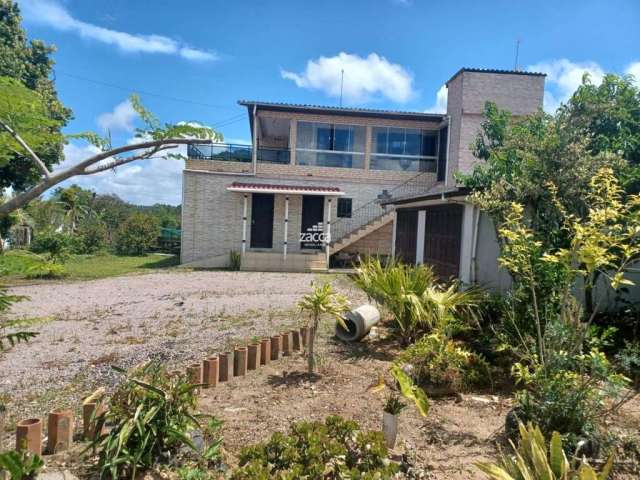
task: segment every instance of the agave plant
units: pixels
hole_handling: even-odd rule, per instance
[[[580,459],[573,459],[573,463],[569,461],[563,449],[561,435],[557,432],[553,432],[548,450],[545,439],[540,429],[530,423],[526,427],[521,423],[519,424],[520,440],[518,448],[511,444],[515,454],[509,456],[503,455],[498,463],[477,463],[476,466],[491,480],[606,480],[611,472],[613,463],[613,457],[609,458],[603,469],[599,474],[590,466]]]

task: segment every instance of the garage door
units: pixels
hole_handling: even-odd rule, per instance
[[[396,238],[395,251],[396,259],[405,263],[411,264],[415,264],[416,260],[416,235],[417,229],[418,211],[409,209],[401,209],[397,211]]]
[[[432,266],[437,276],[443,280],[452,277],[458,277],[460,257],[462,226],[463,205],[450,204],[426,208],[424,263]]]

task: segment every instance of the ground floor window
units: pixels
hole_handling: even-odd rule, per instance
[[[337,217],[342,218],[352,218],[352,198],[339,198],[337,205]]]

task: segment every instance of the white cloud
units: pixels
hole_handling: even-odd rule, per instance
[[[113,45],[125,52],[154,53],[178,55],[188,60],[201,62],[217,60],[218,56],[212,52],[193,48],[169,37],[154,34],[148,35],[127,33],[102,27],[76,19],[61,5],[54,0],[20,0],[20,6],[25,18],[29,21],[46,25],[59,30],[73,32],[83,37],[95,40],[109,45]]]
[[[436,95],[436,100],[434,104],[429,108],[424,111],[427,113],[446,113],[447,109],[447,99],[448,93],[446,85],[442,85],[439,89]]]
[[[123,199],[136,204],[149,205],[156,203],[164,203],[176,205],[181,203],[182,180],[182,172],[184,168],[184,161],[175,159],[154,158],[146,160],[139,161],[119,167],[114,171],[107,171],[91,175],[73,177],[61,185],[66,186],[76,184],[86,188],[92,189],[101,194],[115,194]],[[64,147],[65,160],[53,170],[58,170],[73,165],[86,158],[97,153],[98,149],[92,146],[73,142]]]
[[[592,61],[577,63],[572,62],[567,59],[557,59],[528,66],[526,70],[538,72],[546,73],[546,89],[544,95],[544,107],[547,112],[555,112],[559,105],[567,101],[582,82],[583,75],[587,72],[590,76],[590,80],[595,84],[599,84],[604,76],[605,72],[597,63]]]
[[[344,70],[344,80],[343,97],[346,103],[368,102],[379,97],[384,97],[395,102],[405,103],[414,95],[412,75],[401,65],[391,63],[385,58],[373,53],[364,58],[357,55],[341,52],[337,55],[332,57],[321,57],[317,59],[308,61],[304,72],[297,73],[281,70],[282,77],[294,81],[298,87],[319,90],[332,97],[339,97],[341,88],[341,71]]]
[[[104,130],[119,131],[117,130],[132,132],[134,128],[133,122],[134,122],[138,115],[129,100],[125,100],[116,106],[113,111],[104,113],[98,116],[97,121],[98,125]]]
[[[636,62],[634,62],[628,65],[626,69],[625,70],[625,74],[632,75],[633,75],[635,81],[638,86],[640,87],[640,61]]]

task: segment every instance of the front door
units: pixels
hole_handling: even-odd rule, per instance
[[[459,273],[461,242],[463,206],[458,204],[449,204],[430,207],[426,209],[424,253],[424,263],[432,266],[435,273],[440,279],[445,280],[458,277]]]
[[[324,196],[303,196],[302,209],[301,234],[301,249],[321,249],[323,245],[324,236],[322,235],[324,222]]]
[[[274,194],[252,194],[251,221],[251,231],[250,248],[272,248],[273,244],[273,230],[274,208]]]

